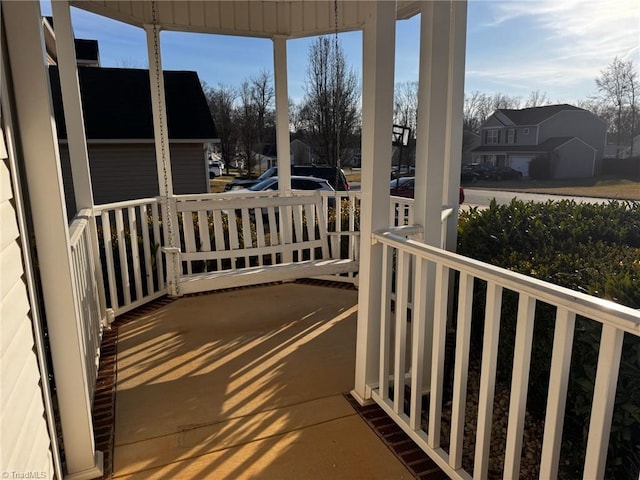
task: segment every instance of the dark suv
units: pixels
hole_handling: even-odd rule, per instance
[[[336,167],[307,165],[296,165],[292,167],[291,174],[297,176],[310,176],[327,180],[332,187],[336,190],[346,191],[350,189],[349,184],[342,170]],[[236,180],[228,183],[225,187],[225,191],[247,188],[273,176],[277,176],[278,171],[277,167],[271,167],[256,179]]]

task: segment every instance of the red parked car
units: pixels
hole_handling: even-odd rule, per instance
[[[415,177],[402,177],[390,181],[390,193],[392,196],[396,196],[408,198],[414,198]],[[462,204],[465,199],[464,190],[461,185],[459,188],[459,203]]]

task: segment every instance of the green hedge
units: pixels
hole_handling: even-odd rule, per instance
[[[497,205],[494,201],[487,210],[474,209],[460,213],[458,243],[458,253],[559,285],[611,300],[633,308],[640,308],[640,204],[631,202],[612,202],[601,204],[581,204],[571,201],[548,202],[543,204],[513,200],[509,205]],[[596,321],[577,317],[565,421],[562,470],[565,477],[581,476],[580,468],[584,459],[588,422],[593,394],[601,327]],[[638,478],[640,464],[640,342],[637,337],[627,334],[624,339],[623,356],[618,384],[607,466],[607,478]],[[528,409],[539,418],[544,418],[556,308],[539,302],[536,312],[529,390]],[[512,291],[504,294],[498,363],[498,380],[509,384],[512,369],[517,297]],[[484,313],[482,308],[474,308],[472,355],[480,355]],[[483,282],[477,282],[474,305],[483,305],[485,292]]]

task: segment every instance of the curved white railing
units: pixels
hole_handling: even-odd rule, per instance
[[[165,243],[162,221],[163,205],[160,197],[156,197],[94,206],[98,231],[101,260],[104,273],[107,302],[117,316],[167,293],[166,278],[166,259],[162,253]],[[338,252],[341,258],[358,261],[360,238],[360,192],[321,192],[323,215],[331,252]],[[223,202],[232,198],[267,198],[277,196],[278,192],[230,192],[226,193],[182,195],[174,196],[175,207],[171,211],[188,210],[195,221],[185,223],[183,218],[174,218],[174,230],[180,230],[176,237],[176,244],[183,244],[184,253],[195,253],[199,243],[195,237],[197,223],[210,221],[206,207],[212,201]],[[390,196],[390,224],[394,226],[412,224],[414,199]],[[356,273],[319,277],[340,281],[355,282]],[[452,210],[444,208],[442,221],[444,234],[444,225]],[[293,195],[306,195],[303,191]]]
[[[164,260],[161,249],[164,244],[161,210],[162,206],[159,198],[143,199],[96,206],[93,211],[96,217],[103,270],[106,274],[106,283],[108,303],[116,315],[120,314],[142,305],[166,293]]]
[[[453,478],[471,478],[471,473],[462,469],[466,409],[472,310],[475,280],[486,282],[485,316],[473,469],[473,478],[486,478],[489,460],[497,360],[503,290],[515,291],[519,297],[504,466],[504,478],[519,478],[536,304],[543,303],[556,307],[555,325],[546,413],[539,466],[540,478],[557,477],[575,322],[578,315],[600,323],[602,328],[584,469],[585,478],[603,478],[624,333],[640,337],[640,312],[629,308],[416,242],[389,230],[374,234],[374,240],[383,247],[383,266],[378,384],[370,384],[375,401]],[[449,446],[445,449],[441,444],[441,427],[444,389],[443,385],[448,307],[453,300],[457,301],[454,372]],[[428,423],[423,423],[422,394],[429,390]],[[456,275],[458,284],[451,281]]]
[[[71,262],[73,271],[74,291],[76,296],[77,314],[80,329],[85,371],[87,376],[87,382],[88,398],[93,399],[93,395],[97,376],[100,344],[102,336],[103,322],[105,314],[101,307],[100,296],[94,261],[93,252],[91,245],[92,240],[89,225],[91,210],[81,210],[76,216],[69,227]]]

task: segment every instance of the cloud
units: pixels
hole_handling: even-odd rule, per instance
[[[600,58],[610,62],[615,55],[624,56],[637,48],[640,36],[640,2],[635,0],[595,1],[575,0],[544,0],[534,1],[493,2],[489,4],[494,10],[494,26],[502,25],[517,19],[527,19],[536,24],[545,38],[547,44],[555,43],[558,51],[566,59],[573,55],[580,56],[589,55],[591,59]]]
[[[639,53],[640,23],[640,3],[636,0],[582,1],[572,0],[521,0],[505,2],[487,2],[482,4],[490,20],[477,25],[484,34],[500,30],[515,38],[522,34],[515,30],[526,28],[535,36],[518,45],[527,51],[514,48],[499,57],[487,56],[468,65],[467,76],[522,88],[544,88],[565,87],[592,82],[616,56],[625,60],[633,60],[640,67]]]

